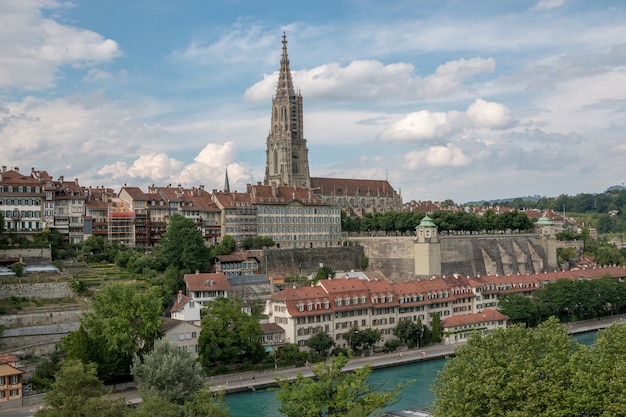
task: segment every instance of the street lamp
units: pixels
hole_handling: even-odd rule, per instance
[[[353,350],[352,341],[352,337],[354,333],[355,337],[359,334],[358,330],[354,330],[356,331],[350,333],[349,340],[349,344],[350,350]]]

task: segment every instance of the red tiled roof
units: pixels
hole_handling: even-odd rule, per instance
[[[232,288],[226,277],[226,275],[222,273],[199,273],[197,274],[185,274],[184,278],[187,288],[191,291],[223,290],[229,290]]]
[[[286,204],[295,201],[305,204],[323,204],[322,200],[310,189],[304,188],[281,186],[277,187],[268,185],[258,185],[254,186],[250,186],[249,191],[252,203],[257,205],[270,204]]]
[[[447,328],[466,325],[477,324],[508,319],[509,318],[495,309],[485,309],[480,312],[456,316],[446,318],[441,321],[443,327]]]
[[[215,257],[222,263],[227,262],[240,262],[244,261],[248,259],[255,259],[258,261],[257,257],[246,252],[233,252],[233,253],[226,255],[219,255]]]
[[[350,179],[327,178],[311,177],[311,187],[315,189],[319,189],[319,193],[323,195],[328,195],[333,194],[338,195],[379,196],[388,196],[397,194],[388,181],[384,180]]]
[[[13,364],[17,363],[18,359],[17,357],[9,354],[6,354],[0,353],[0,364]]]
[[[279,325],[275,323],[263,323],[261,324],[260,325],[261,329],[264,334],[275,333],[285,333],[285,330]]]

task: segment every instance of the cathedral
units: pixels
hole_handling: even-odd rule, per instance
[[[264,185],[285,186],[310,189],[326,204],[335,204],[351,216],[362,216],[368,213],[402,210],[402,199],[387,180],[346,179],[311,177],[309,167],[307,141],[304,137],[303,120],[303,105],[301,93],[294,88],[289,65],[286,36],[283,32],[282,43],[282,53],[278,81],[275,95],[272,101],[271,125],[266,144],[266,170],[264,180]]]

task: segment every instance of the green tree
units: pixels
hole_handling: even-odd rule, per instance
[[[432,322],[431,324],[432,328],[432,332],[430,337],[432,342],[437,343],[441,342],[442,333],[443,329],[441,322],[440,314],[439,313],[435,313],[432,318]]]
[[[98,378],[95,364],[90,363],[85,364],[79,360],[66,359],[61,365],[51,389],[44,398],[44,407],[36,413],[36,417],[80,417],[113,415],[122,416],[125,412],[125,405],[123,401],[115,401],[101,398],[106,392],[104,385]],[[118,414],[112,413],[113,410]]]
[[[566,328],[555,319],[551,318],[534,329],[528,329],[517,324],[504,329],[498,329],[487,335],[476,332],[471,336],[467,344],[456,349],[454,358],[448,360],[434,382],[432,388],[435,398],[433,409],[435,417],[500,416],[532,417],[537,416],[570,416],[568,392],[571,388],[571,374],[570,359],[579,345],[568,337]]]
[[[25,268],[23,264],[18,262],[11,265],[11,271],[14,272],[15,276],[18,277],[22,277],[24,274]]]
[[[523,323],[528,327],[533,327],[537,325],[539,319],[536,305],[532,298],[515,293],[505,293],[500,296],[498,302],[502,313],[509,317],[509,323]]]
[[[406,346],[417,345],[422,336],[423,327],[420,322],[418,323],[411,320],[400,320],[396,326],[393,330],[393,334],[399,339],[402,344]]]
[[[366,379],[371,371],[368,365],[358,368],[353,372],[341,372],[349,360],[346,356],[340,355],[333,358],[327,362],[314,365],[312,369],[315,378],[306,378],[299,374],[295,380],[279,380],[279,385],[276,396],[281,403],[279,411],[289,417],[359,417],[368,416],[397,401],[398,394],[411,380],[392,389],[387,392],[380,387],[371,387]]]
[[[149,395],[142,398],[142,402],[131,415],[131,417],[182,417],[182,411],[180,406],[156,395]]]
[[[574,261],[577,257],[576,250],[572,247],[566,247],[562,248],[557,248],[557,261],[558,265],[562,266],[562,269],[567,270],[574,264]]]
[[[206,386],[205,388],[196,393],[192,401],[185,403],[184,408],[185,417],[231,417],[231,414],[226,405],[225,398],[223,392],[214,393],[209,391],[209,390]]]
[[[314,278],[314,282],[318,282],[319,280],[326,279],[329,277],[334,277],[335,273],[333,269],[328,266],[324,265],[318,269]]]
[[[162,338],[155,342],[153,350],[144,356],[143,361],[138,355],[134,357],[131,372],[139,386],[139,391],[142,397],[151,395],[155,395],[168,401],[182,405],[185,401],[189,401],[204,385],[205,372],[199,362],[192,357],[190,352],[177,347]]]
[[[360,344],[362,344],[364,349],[368,350],[371,352],[375,344],[379,342],[382,338],[381,331],[378,329],[371,328],[367,328],[359,331],[359,340]]]
[[[330,349],[335,346],[335,344],[331,336],[327,332],[322,331],[315,334],[307,341],[307,346],[311,349],[315,351],[320,355],[327,355]]]
[[[161,299],[155,289],[140,290],[135,285],[117,283],[104,286],[92,299],[90,310],[81,319],[79,329],[71,333],[63,339],[62,348],[67,354],[68,358],[80,359],[84,362],[93,362],[97,364],[99,378],[109,382],[127,378],[130,374],[130,368],[134,354],[142,355],[151,350],[154,342],[160,335],[160,325]]]
[[[166,266],[173,266],[182,271],[187,273],[191,273],[197,270],[204,271],[208,268],[210,261],[210,253],[209,249],[205,244],[202,234],[191,219],[186,218],[179,214],[175,214],[171,216],[166,232],[162,235],[161,246],[157,253],[159,260]]]
[[[241,308],[241,302],[220,297],[208,305],[206,316],[202,320],[202,330],[198,341],[200,361],[205,367],[221,364],[230,365],[247,361],[254,363],[260,360],[266,355],[260,340],[262,333],[259,323],[255,318],[247,315]]]

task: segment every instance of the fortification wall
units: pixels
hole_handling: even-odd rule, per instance
[[[68,297],[72,297],[73,293],[68,282],[51,282],[31,283],[26,282],[22,283],[8,283],[0,284],[0,299],[7,299],[11,297],[39,298],[48,299]]]
[[[525,235],[486,235],[440,236],[441,256],[441,273],[446,276],[456,273],[470,276],[498,274],[538,273],[557,269],[554,243],[550,245],[551,240],[546,240],[541,235],[529,234]],[[369,269],[380,270],[389,279],[394,281],[412,279],[415,275],[415,237],[359,237],[350,239],[363,246],[365,255],[369,258]]]
[[[256,251],[249,251],[257,256],[265,268],[264,272],[269,275],[274,274],[299,273],[307,275],[318,270],[321,263],[329,267],[336,271],[347,271],[361,268],[361,264],[364,254],[363,248],[359,246],[347,246],[345,247],[323,248],[274,249]]]
[[[0,261],[7,259],[21,259],[24,264],[31,265],[39,265],[50,264],[51,260],[51,250],[48,246],[47,248],[24,248],[6,249],[0,250]]]

